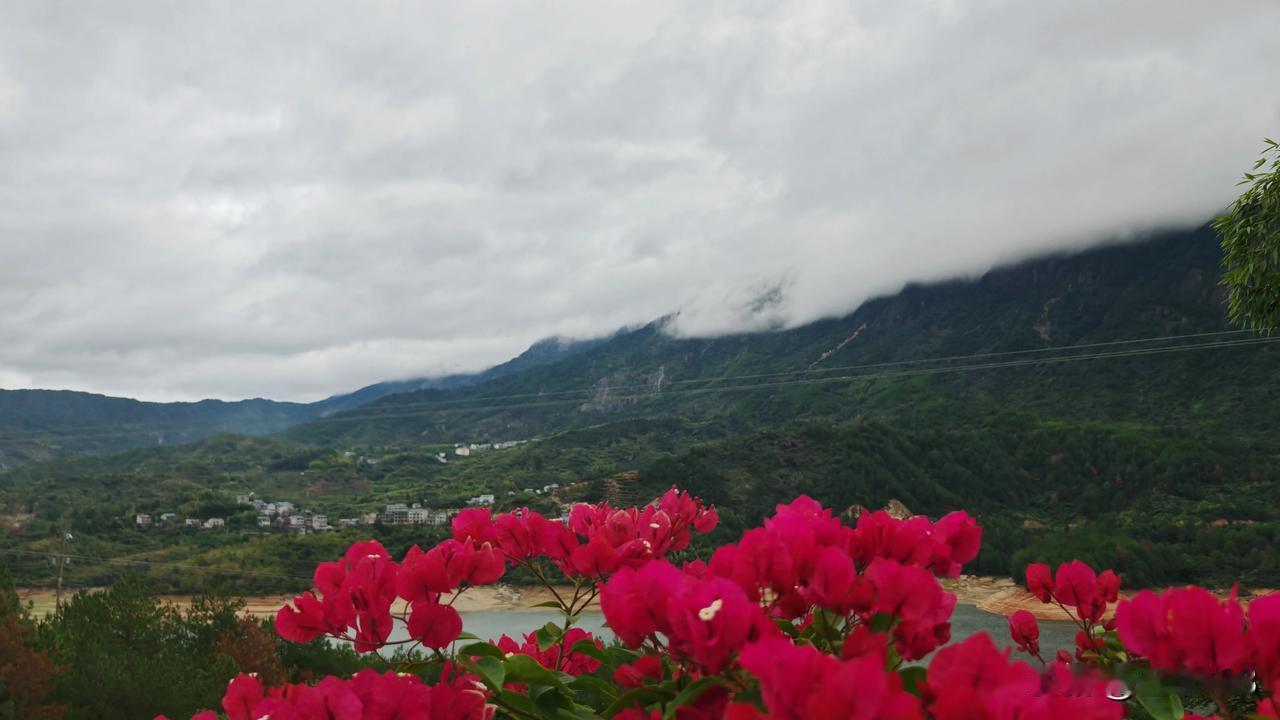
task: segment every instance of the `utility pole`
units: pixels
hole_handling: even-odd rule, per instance
[[[64,567],[67,563],[66,550],[66,541],[73,538],[70,532],[63,530],[61,533],[59,554],[57,559],[58,565],[58,570],[55,600],[55,612],[60,612],[63,584]]]

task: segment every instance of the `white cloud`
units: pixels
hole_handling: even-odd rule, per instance
[[[0,385],[80,388],[155,399],[260,396],[308,400],[385,378],[488,366],[551,334],[591,336],[681,310],[678,332],[696,334],[797,323],[840,312],[907,282],[982,272],[994,264],[1144,229],[1201,222],[1233,196],[1235,179],[1280,122],[1279,47],[1280,6],[1268,0],[1205,3],[1023,2],[524,2],[213,5],[123,3],[75,8],[33,0],[11,4],[0,32],[0,308]]]

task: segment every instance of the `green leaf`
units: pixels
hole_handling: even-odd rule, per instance
[[[603,664],[614,668],[615,664],[611,659],[608,653],[592,640],[588,639],[583,639],[574,643],[570,648],[570,652],[585,655],[599,661]]]
[[[549,600],[529,606],[530,609],[543,608],[550,608],[559,610],[563,608],[559,601]]]
[[[514,654],[506,658],[504,662],[507,680],[513,682],[522,682],[532,685],[542,685],[560,688],[564,686],[562,675],[544,667],[531,657],[523,654]]]
[[[670,699],[673,694],[658,687],[652,686],[644,686],[632,690],[620,696],[603,711],[602,716],[610,717],[629,707],[643,707]]]
[[[478,642],[466,645],[459,649],[458,653],[460,656],[479,657],[493,657],[500,660],[505,657],[505,653],[493,644],[486,642]]]
[[[785,634],[793,638],[800,637],[800,630],[789,620],[782,618],[774,618],[773,620],[775,625]]]
[[[480,674],[490,688],[495,691],[501,691],[503,687],[506,673],[504,662],[497,658],[485,656],[477,658],[471,663]]]
[[[559,720],[598,720],[599,716],[590,710],[592,709],[579,705],[575,704],[568,708],[561,708],[557,716]]]
[[[559,712],[565,705],[564,698],[556,688],[545,688],[540,691],[534,691],[531,695],[536,712],[539,716],[548,720],[555,720],[558,716]]]
[[[610,702],[617,698],[617,687],[604,679],[590,675],[583,675],[575,678],[568,686],[572,689],[580,691],[593,692],[598,694],[605,699]]]
[[[508,690],[504,690],[497,694],[497,699],[502,703],[508,706],[513,707],[527,714],[535,714],[535,709],[533,701],[526,695]]]
[[[693,682],[676,695],[674,699],[666,705],[667,709],[664,714],[664,720],[673,720],[678,709],[692,703],[700,694],[713,685],[722,685],[723,681],[716,676],[702,678]]]
[[[472,633],[464,631],[460,633],[457,639],[459,641],[479,641],[483,639]]]
[[[545,651],[552,646],[559,642],[562,635],[562,631],[560,627],[553,623],[549,622],[542,627],[538,629],[535,634],[537,645],[540,651]]]
[[[903,687],[906,691],[914,695],[919,696],[927,674],[926,668],[922,666],[910,666],[899,671],[899,674],[902,679]]]
[[[1141,683],[1135,695],[1142,707],[1156,720],[1179,720],[1184,716],[1185,711],[1178,695],[1171,689],[1165,687],[1154,681],[1149,680]]]

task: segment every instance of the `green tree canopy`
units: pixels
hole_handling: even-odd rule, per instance
[[[1230,207],[1228,212],[1212,223],[1221,236],[1225,269],[1222,282],[1229,290],[1229,315],[1231,320],[1244,326],[1267,332],[1280,327],[1280,143],[1266,138],[1267,147],[1240,184],[1249,187]]]

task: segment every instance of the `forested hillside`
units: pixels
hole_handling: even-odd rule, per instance
[[[233,502],[237,493],[290,501],[336,518],[374,511],[393,501],[454,509],[482,492],[496,494],[498,507],[528,506],[554,514],[567,502],[604,497],[642,502],[675,483],[720,506],[726,534],[757,523],[775,504],[805,492],[833,507],[877,507],[895,498],[916,512],[936,514],[963,507],[980,515],[988,536],[975,570],[1006,575],[1030,560],[1080,557],[1121,570],[1136,584],[1192,581],[1280,585],[1280,517],[1273,508],[1280,468],[1280,343],[1226,326],[1217,279],[1218,248],[1209,231],[1197,230],[999,269],[977,279],[911,287],[844,316],[785,331],[706,339],[677,339],[657,323],[594,343],[548,347],[466,386],[408,392],[291,428],[276,438],[213,437],[190,446],[137,449],[123,454],[34,463],[0,475],[0,510],[9,547],[50,554],[59,527],[75,528],[82,553],[142,562],[179,562],[275,574],[251,578],[258,590],[290,584],[297,569],[336,547],[333,534],[297,538],[257,531],[254,512]],[[137,512],[224,516],[227,530],[202,534],[138,529],[132,519]],[[339,532],[342,538],[374,534],[405,548],[419,530],[363,525]],[[36,554],[14,566],[24,582],[46,582],[52,572],[45,556]],[[105,582],[119,568],[89,564],[72,571],[78,583]],[[518,446],[456,455],[453,444],[528,439]],[[162,585],[196,581],[155,567]]]
[[[959,425],[1010,408],[1063,419],[1123,421],[1174,427],[1263,426],[1280,421],[1280,387],[1270,380],[1280,371],[1280,348],[1267,344],[1221,345],[1258,338],[1228,332],[1218,278],[1219,251],[1212,232],[1204,228],[1068,256],[1042,259],[991,272],[978,279],[907,288],[897,295],[870,301],[849,315],[783,331],[700,339],[679,339],[664,331],[666,321],[628,332],[568,359],[467,388],[406,393],[286,431],[287,438],[318,444],[407,443],[519,439],[636,416],[669,416],[720,422],[738,430],[764,428],[799,418],[841,421],[875,416],[906,423],[942,416]],[[1193,343],[1217,345],[1214,349],[1179,350]],[[1172,336],[1182,339],[1135,343],[1131,341]]]
[[[85,454],[113,452],[136,447],[176,445],[193,442],[221,433],[263,435],[277,432],[292,425],[358,407],[383,397],[428,388],[461,388],[500,378],[531,368],[553,363],[595,346],[604,340],[576,340],[549,338],[538,342],[517,357],[481,372],[378,383],[347,394],[338,395],[313,403],[296,403],[257,399],[229,402],[214,400],[195,402],[158,403],[72,391],[0,390],[0,472],[25,462]]]
[[[139,446],[161,446],[190,442],[221,432],[260,434],[275,432],[304,419],[318,417],[320,411],[307,405],[258,399],[229,402],[210,400],[191,403],[157,403],[71,391],[31,390],[0,390],[0,471],[23,462],[53,458],[75,453],[101,453]]]

